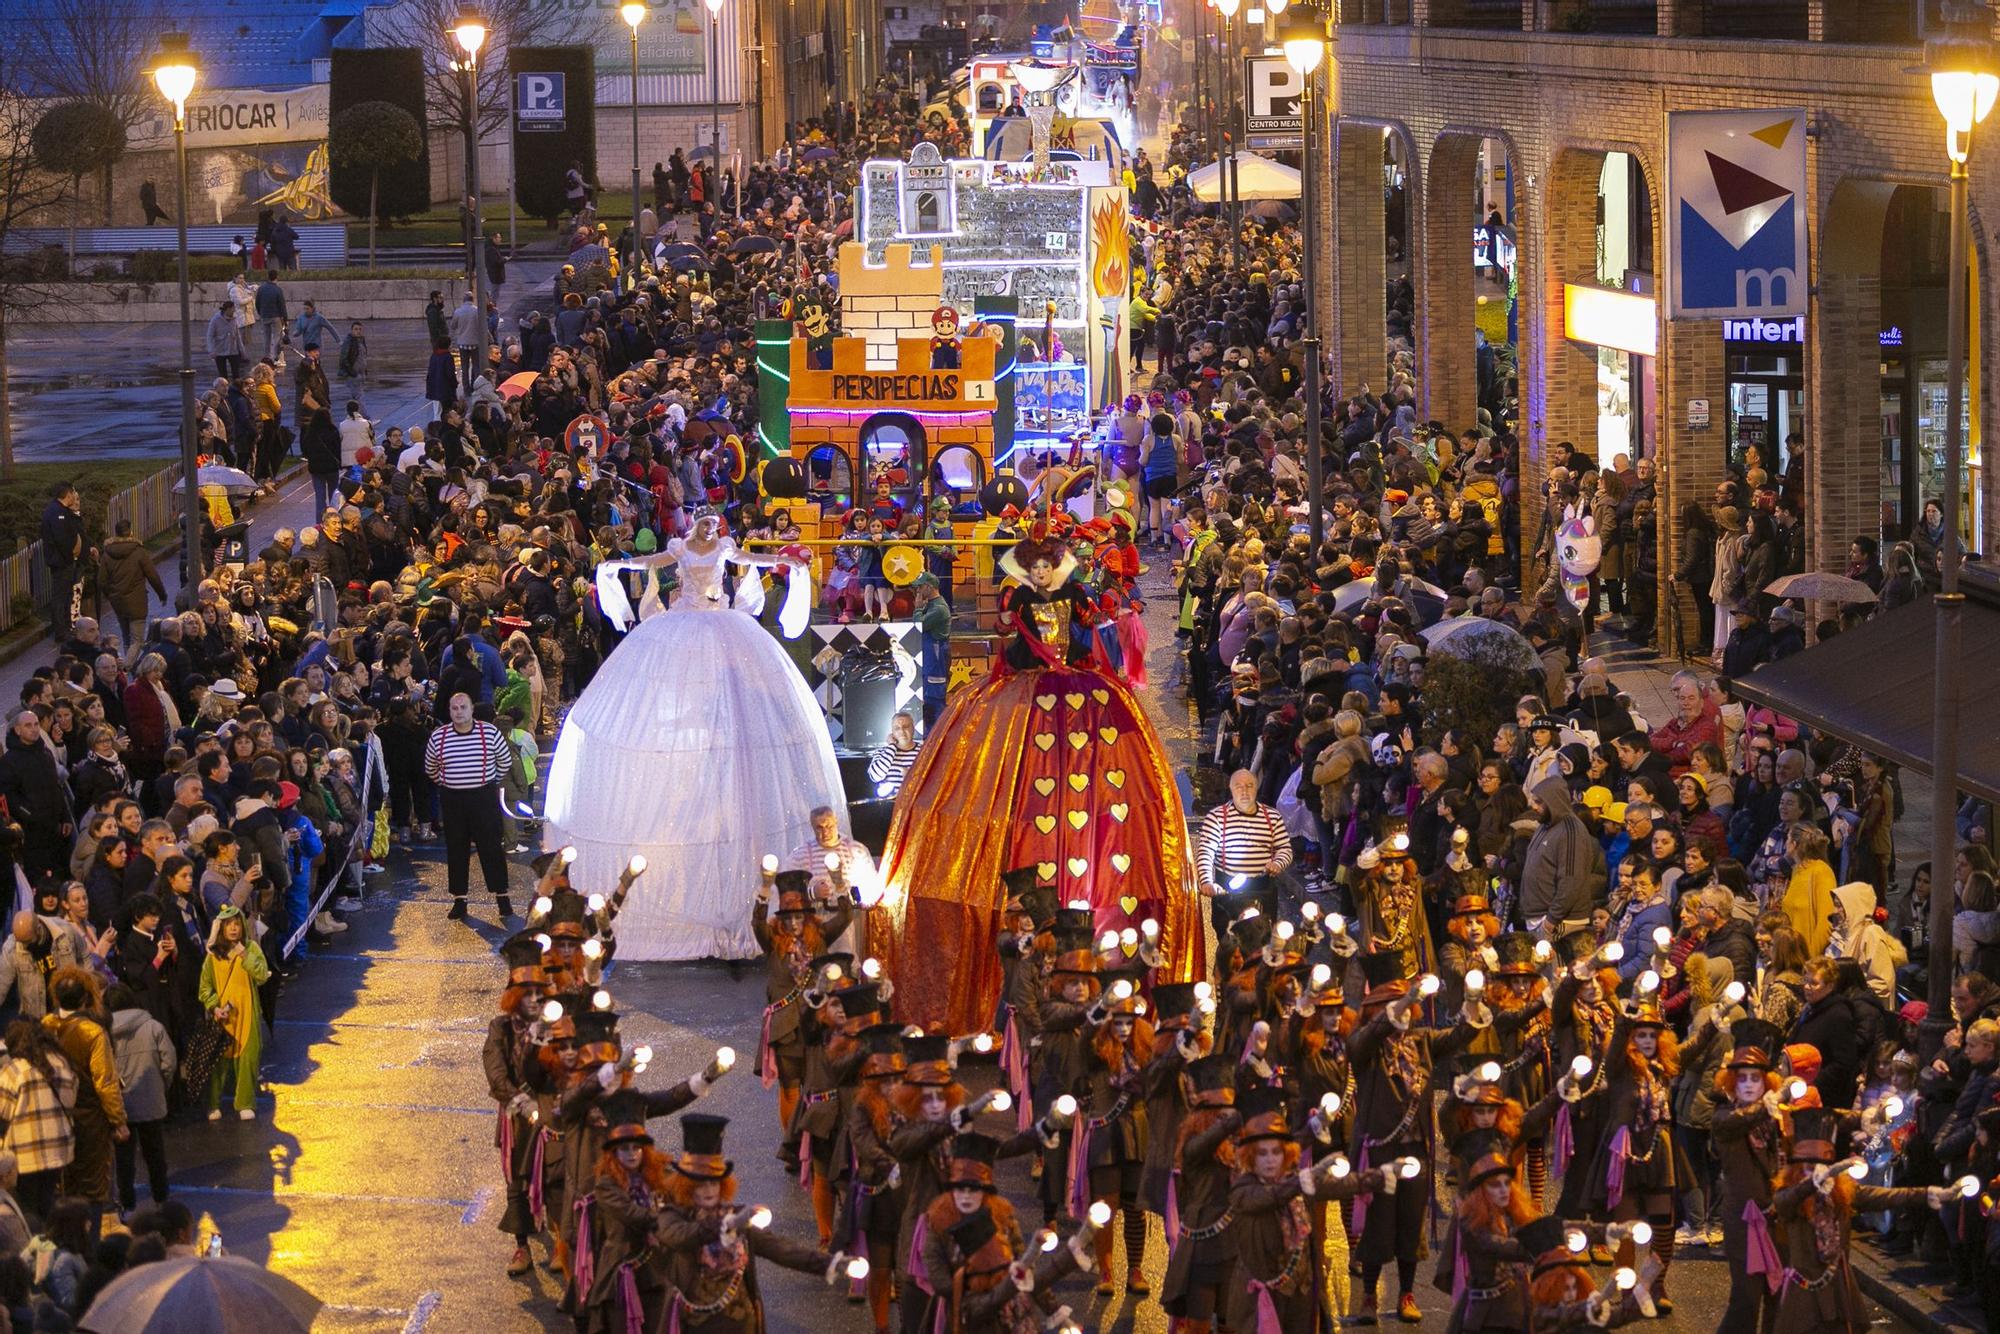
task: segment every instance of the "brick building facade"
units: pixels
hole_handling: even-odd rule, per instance
[[[1700,0],[1608,4],[1619,17],[1649,10],[1655,32],[1579,32],[1594,0],[1347,0],[1336,35],[1332,176],[1335,378],[1346,389],[1385,383],[1382,168],[1385,133],[1405,170],[1419,414],[1463,428],[1476,410],[1470,234],[1477,219],[1474,179],[1480,142],[1499,141],[1509,155],[1519,252],[1519,337],[1524,465],[1524,534],[1533,535],[1538,517],[1529,496],[1545,476],[1553,443],[1594,440],[1597,414],[1596,350],[1564,339],[1562,284],[1595,282],[1598,175],[1607,152],[1635,158],[1651,202],[1655,291],[1665,293],[1673,276],[1659,212],[1665,193],[1665,114],[1676,110],[1806,107],[1811,294],[1804,347],[1808,568],[1843,569],[1852,536],[1877,531],[1883,450],[1878,371],[1884,229],[1898,186],[1934,190],[1941,209],[1948,172],[1943,126],[1922,73],[1914,25],[1877,21],[1897,6],[1807,0],[1791,39],[1709,36]],[[1726,401],[1725,347],[1716,320],[1667,321],[1662,300],[1655,380],[1662,580],[1680,556],[1683,528],[1673,517],[1686,499],[1709,499],[1725,468],[1722,433],[1688,428],[1687,400]],[[1983,337],[1996,314],[1981,218],[2000,215],[2000,173],[1972,163],[1973,440],[1995,394]],[[1999,493],[1987,468],[1972,475],[1987,516]],[[1497,22],[1519,8],[1519,25],[1472,27]],[[1904,39],[1863,45],[1856,34]],[[1740,10],[1724,0],[1708,0],[1708,10]]]

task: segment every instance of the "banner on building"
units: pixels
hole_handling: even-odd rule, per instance
[[[187,103],[187,146],[191,149],[235,147],[321,141],[326,137],[329,121],[329,86],[320,83],[280,89],[213,89],[197,91]],[[157,99],[147,99],[144,112],[130,130],[127,147],[131,151],[148,151],[173,147],[173,120],[170,107]]]
[[[1808,295],[1806,113],[1802,108],[1667,113],[1667,227],[1671,284],[1669,318],[1776,318],[1805,313]]]

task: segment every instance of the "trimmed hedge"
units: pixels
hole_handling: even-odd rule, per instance
[[[422,52],[415,49],[376,49],[335,49],[332,54],[329,96],[330,119],[337,119],[349,107],[368,102],[389,102],[409,112],[423,132],[422,148],[416,161],[381,171],[379,205],[382,218],[404,218],[426,211],[431,205],[426,85]],[[370,186],[368,171],[334,162],[329,165],[329,196],[337,201],[359,199],[364,213]]]
[[[141,282],[156,283],[178,283],[178,251],[141,250],[134,253],[130,266],[130,278]],[[226,281],[243,271],[243,263],[234,256],[189,255],[189,281]]]
[[[565,128],[559,132],[535,131],[523,133],[517,124],[512,127],[516,198],[522,211],[552,225],[568,211],[564,187],[565,174],[572,162],[580,161],[586,181],[596,183],[595,82],[593,51],[584,46],[512,47],[509,53],[509,77],[525,72],[561,72],[565,77]]]

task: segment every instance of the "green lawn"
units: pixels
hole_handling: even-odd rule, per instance
[[[175,462],[172,455],[152,458],[126,458],[16,463],[13,481],[0,482],[0,551],[14,552],[37,538],[41,514],[47,502],[49,486],[58,479],[74,480],[80,495],[90,542],[100,541],[106,501],[111,497]]]
[[[376,240],[377,248],[411,246],[455,245],[462,239],[456,207],[436,210],[377,227]],[[630,221],[629,181],[621,187],[606,184],[599,193],[597,218],[615,231]],[[507,233],[507,198],[503,195],[489,195],[484,199],[483,214],[488,234],[497,231],[505,238]],[[517,212],[517,232],[525,242],[551,235],[544,221]],[[365,258],[368,235],[367,221],[349,221],[348,226],[350,254],[358,259]],[[650,184],[648,180],[643,202],[650,206]]]

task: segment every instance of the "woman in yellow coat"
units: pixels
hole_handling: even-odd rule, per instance
[[[1828,861],[1829,841],[1826,835],[1810,825],[1800,824],[1792,827],[1787,839],[1787,850],[1793,869],[1779,908],[1786,916],[1805,944],[1808,957],[1817,957],[1825,952],[1831,932],[1830,914],[1834,911],[1835,874]]]
[[[209,1084],[209,1120],[221,1119],[221,1096],[233,1073],[234,1103],[239,1119],[253,1120],[262,1042],[262,1019],[257,990],[270,977],[270,969],[257,943],[248,938],[248,921],[239,908],[229,904],[220,911],[213,922],[199,982],[199,996],[205,1011],[226,1029],[229,1038]]]

